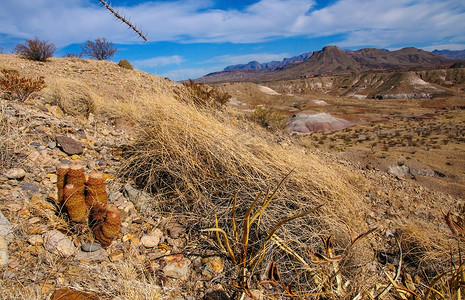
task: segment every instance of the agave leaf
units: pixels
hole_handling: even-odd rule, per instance
[[[204,229],[200,231],[209,232],[214,232],[221,233],[223,237],[225,244],[226,247],[225,248],[223,247],[224,250],[226,250],[233,261],[234,264],[237,264],[234,253],[231,248],[229,242],[229,240],[225,231],[219,228],[207,228],[209,229]]]

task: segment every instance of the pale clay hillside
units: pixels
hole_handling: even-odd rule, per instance
[[[0,260],[1,264],[0,299],[344,299],[433,299],[458,297],[459,251],[462,201],[457,197],[422,186],[415,180],[390,174],[379,168],[367,168],[356,160],[311,146],[304,147],[299,139],[280,129],[268,130],[251,121],[247,113],[232,104],[220,105],[199,102],[197,89],[136,70],[127,70],[111,62],[66,58],[52,58],[43,63],[29,61],[14,55],[0,54],[0,70],[14,70],[19,77],[44,77],[46,87],[22,102],[10,99],[3,92],[0,101],[0,154],[2,161],[0,176]],[[121,219],[120,229],[107,248],[102,246],[97,233],[89,221],[75,222],[59,202],[60,167],[67,163],[84,168],[88,185],[94,170],[102,173],[109,205],[115,205]],[[448,211],[451,230],[443,218]]]

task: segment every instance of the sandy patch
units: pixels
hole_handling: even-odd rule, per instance
[[[259,86],[260,91],[269,95],[281,95],[281,94],[268,87],[259,85],[258,88]]]
[[[328,103],[326,101],[322,100],[313,100],[313,101],[315,104],[323,106],[328,105]]]

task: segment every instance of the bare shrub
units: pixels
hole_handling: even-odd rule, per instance
[[[193,80],[189,79],[189,81],[182,84],[188,88],[191,94],[191,98],[194,103],[195,104],[202,107],[206,107],[213,106],[220,107],[227,103],[231,97],[230,93],[222,92],[214,88],[208,86],[204,84],[196,84]]]
[[[83,55],[85,55],[98,60],[105,60],[109,59],[114,56],[117,51],[112,42],[106,40],[106,38],[97,38],[94,42],[89,40],[81,48]]]
[[[39,40],[37,36],[32,40],[26,40],[26,44],[18,44],[13,51],[14,53],[22,55],[28,59],[36,61],[45,61],[49,58],[53,56],[53,55],[56,50],[56,46],[52,43],[49,44],[48,42]]]
[[[286,125],[286,116],[283,114],[275,111],[270,108],[257,107],[249,116],[249,119],[268,129],[283,129]]]
[[[17,71],[4,69],[1,71],[0,82],[0,89],[2,92],[2,97],[13,100],[24,101],[33,93],[39,91],[45,87],[45,82],[43,77],[33,78],[21,77]]]

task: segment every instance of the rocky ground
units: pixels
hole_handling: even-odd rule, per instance
[[[116,176],[121,161],[120,150],[115,145],[126,145],[132,138],[123,132],[95,119],[92,115],[86,120],[65,116],[57,106],[46,106],[36,103],[22,104],[1,99],[4,121],[13,126],[23,118],[27,118],[23,143],[27,144],[19,153],[15,153],[16,158],[21,160],[20,167],[7,168],[0,177],[0,200],[2,211],[0,215],[1,251],[4,284],[20,281],[22,286],[12,289],[10,297],[22,293],[37,295],[37,299],[48,298],[58,288],[64,286],[80,288],[88,276],[78,276],[90,267],[97,270],[106,268],[110,264],[124,264],[128,259],[141,268],[140,272],[149,272],[157,284],[155,290],[161,297],[169,299],[198,299],[210,290],[218,290],[214,278],[223,273],[223,259],[217,256],[202,257],[185,252],[189,239],[182,221],[168,216],[142,216],[136,207],[142,198],[148,195],[133,188],[130,182],[121,182]],[[88,229],[69,223],[66,216],[57,210],[56,168],[61,162],[80,162],[87,170],[98,170],[102,172],[106,183],[110,201],[120,209],[122,217],[121,232],[108,248],[104,249],[94,241]],[[94,293],[99,296],[111,298],[124,295],[123,286],[110,294]],[[49,265],[65,260],[66,264],[56,267]],[[184,285],[191,285],[185,290]]]

